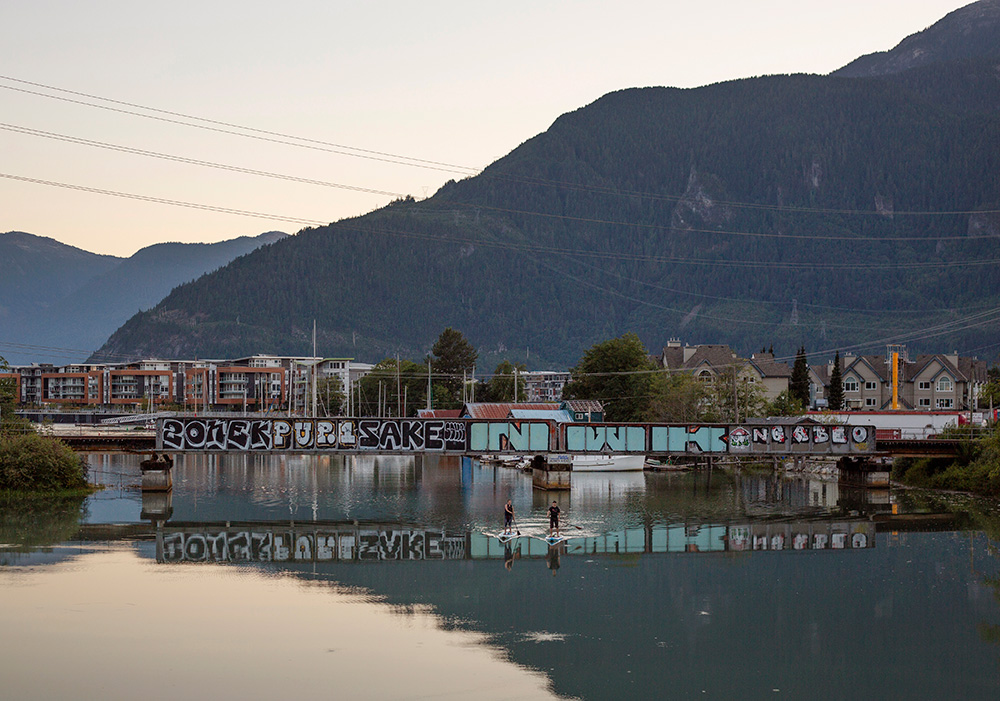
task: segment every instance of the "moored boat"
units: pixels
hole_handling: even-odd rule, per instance
[[[645,461],[645,456],[640,454],[612,454],[608,455],[574,455],[572,461],[572,472],[607,472],[630,471],[640,471],[644,469]]]

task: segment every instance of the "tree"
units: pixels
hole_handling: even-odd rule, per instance
[[[442,332],[432,348],[432,368],[436,383],[448,391],[443,397],[435,393],[436,403],[442,409],[460,402],[463,378],[470,377],[478,358],[478,353],[461,332],[448,327]]]
[[[804,346],[801,346],[796,356],[793,367],[789,389],[789,393],[794,398],[804,407],[809,405],[810,394],[809,389],[809,370]]]
[[[567,399],[593,399],[603,402],[606,420],[616,422],[643,421],[649,418],[652,400],[655,396],[657,369],[649,359],[647,350],[636,334],[630,332],[619,338],[596,344],[587,350],[576,366],[571,369],[571,380],[564,386],[563,397]]]
[[[659,377],[656,386],[655,396],[651,403],[649,418],[653,421],[670,422],[696,422],[703,419],[710,394],[708,384],[694,377],[691,373],[683,372]]]
[[[830,376],[830,383],[828,395],[828,407],[832,410],[841,410],[843,407],[843,384],[840,363],[839,351],[836,351],[832,372]]]
[[[775,417],[784,417],[801,415],[804,411],[805,407],[797,398],[793,396],[789,390],[785,390],[780,393],[772,400],[766,403],[765,412],[768,416]]]
[[[497,367],[492,376],[482,387],[486,390],[481,401],[505,402],[524,401],[526,393],[523,372],[527,369],[524,364],[512,364],[509,360],[504,360]],[[517,390],[515,393],[515,377],[516,376]]]
[[[765,415],[766,403],[763,397],[763,390],[759,383],[751,381],[751,377],[743,372],[744,368],[735,363],[723,368],[711,383],[709,406],[706,416],[706,420],[730,423],[737,423],[753,417],[759,417]]]
[[[17,384],[13,378],[7,377],[0,377],[0,436],[28,433],[32,431],[30,422],[16,415],[16,406],[19,400],[17,393]],[[0,355],[0,373],[8,373],[10,368],[5,359]]]
[[[979,393],[977,403],[979,409],[1000,408],[1000,366],[993,366],[987,370],[987,383],[982,386]]]
[[[425,406],[427,386],[427,365],[405,360],[400,360],[397,366],[397,358],[387,358],[379,363],[357,383],[358,393],[356,400],[355,413],[359,416],[416,416],[417,410]],[[435,397],[438,396],[439,387],[435,385]]]

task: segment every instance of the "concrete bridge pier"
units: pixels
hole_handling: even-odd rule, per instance
[[[840,458],[836,463],[839,470],[839,484],[843,486],[867,488],[884,489],[889,488],[889,472],[886,467],[866,457],[845,457]]]
[[[154,453],[151,458],[141,461],[140,466],[142,474],[141,487],[142,492],[170,492],[172,488],[172,474],[173,460],[168,454],[158,455]]]
[[[536,455],[532,460],[532,486],[537,489],[548,490],[566,490],[570,489],[572,469],[572,459],[571,455],[553,454],[547,455]]]

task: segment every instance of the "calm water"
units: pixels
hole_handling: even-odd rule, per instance
[[[538,493],[522,472],[460,460],[416,461],[406,458],[178,457],[170,499],[138,491],[140,471],[133,455],[90,455],[93,477],[108,488],[85,500],[0,505],[0,693],[5,698],[276,698],[310,694],[347,699],[898,698],[999,698],[1000,679],[1000,508],[991,502],[910,492],[852,493],[820,480],[726,473],[576,475],[569,493]],[[553,497],[561,504],[570,540],[554,549],[538,538],[547,530],[546,508]],[[500,530],[505,499],[513,498],[522,538],[506,546],[483,534]],[[897,514],[941,514],[903,522]]]

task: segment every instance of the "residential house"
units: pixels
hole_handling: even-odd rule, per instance
[[[979,390],[986,381],[987,362],[973,357],[962,357],[957,354],[922,354],[910,360],[903,348],[897,369],[896,410],[937,411],[975,409]],[[893,409],[893,377],[891,352],[884,355],[844,356],[840,360],[845,410],[887,411]],[[816,407],[826,408],[833,365],[832,361],[824,366],[811,366],[810,377],[817,391]]]

